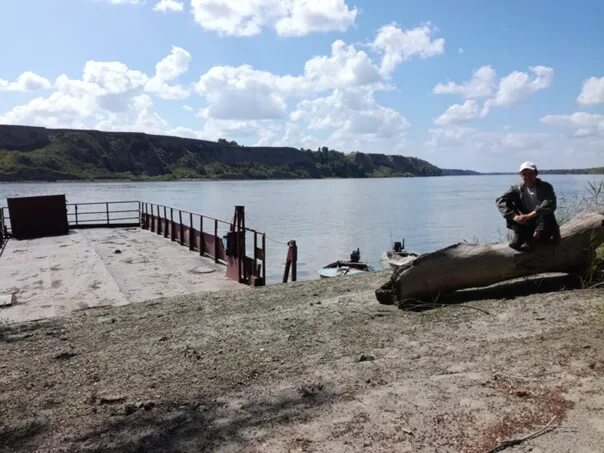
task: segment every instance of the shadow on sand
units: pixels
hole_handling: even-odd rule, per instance
[[[266,441],[266,434],[279,427],[311,419],[317,407],[330,404],[336,398],[333,393],[320,387],[313,389],[302,388],[289,391],[287,395],[277,396],[262,400],[246,399],[247,403],[238,400],[234,402],[229,400],[211,401],[193,399],[169,402],[160,402],[147,411],[141,407],[126,415],[123,411],[124,407],[113,407],[119,414],[99,413],[91,419],[83,419],[78,422],[82,427],[77,434],[64,438],[61,444],[52,446],[69,451],[106,452],[165,452],[231,450],[239,451],[251,442],[256,443]],[[10,451],[42,451],[46,438],[52,435],[52,424],[43,425],[37,422],[31,422],[18,428],[0,431],[0,451],[10,446]]]
[[[565,274],[563,275],[558,274],[550,276],[546,275],[512,280],[482,288],[475,288],[457,291],[441,296],[437,299],[432,301],[425,301],[415,300],[405,304],[401,308],[406,310],[417,311],[424,311],[439,308],[445,305],[451,305],[460,304],[473,301],[491,299],[512,299],[541,293],[556,292],[581,288],[581,278],[575,275]]]

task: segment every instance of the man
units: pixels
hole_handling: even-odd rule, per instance
[[[552,185],[538,178],[538,171],[535,163],[528,161],[521,163],[519,171],[524,183],[513,186],[503,195],[497,199],[497,207],[506,220],[506,226],[514,232],[513,237],[509,244],[513,249],[525,252],[531,251],[536,243],[543,243],[551,241],[556,244],[560,241],[559,227],[554,214],[556,207],[556,198]]]

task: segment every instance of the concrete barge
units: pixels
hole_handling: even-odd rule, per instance
[[[152,232],[135,227],[122,228],[72,229],[67,235],[21,240],[9,240],[0,259],[0,293],[12,296],[12,305],[0,307],[0,318],[10,322],[17,322],[59,316],[78,310],[109,305],[122,305],[171,296],[193,293],[245,287],[226,276],[224,266],[207,257],[202,257]]]

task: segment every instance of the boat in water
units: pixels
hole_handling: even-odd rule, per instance
[[[405,245],[404,238],[402,242],[394,242],[392,249],[385,252],[380,260],[380,262],[383,268],[390,268],[395,269],[399,267],[410,263],[416,259],[419,255],[418,253],[406,250],[405,249]]]
[[[375,269],[366,263],[360,261],[360,252],[358,248],[350,254],[350,260],[346,261],[337,261],[327,265],[318,271],[321,278],[343,277],[362,273],[375,271]]]

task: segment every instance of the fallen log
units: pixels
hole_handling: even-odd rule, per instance
[[[496,283],[520,277],[549,272],[576,273],[585,273],[593,263],[594,251],[604,240],[604,211],[582,214],[560,227],[561,239],[559,245],[549,244],[538,245],[532,252],[519,252],[502,243],[492,244],[475,244],[459,243],[431,253],[422,255],[414,261],[395,270],[390,281],[376,291],[376,297],[380,303],[404,306],[406,302],[416,300],[433,301],[441,295],[455,290],[487,286]]]

